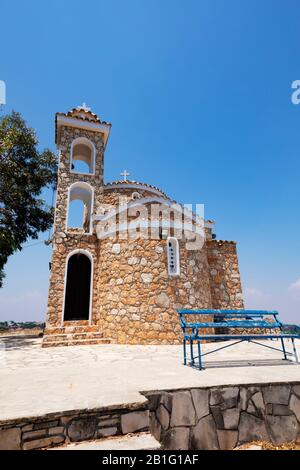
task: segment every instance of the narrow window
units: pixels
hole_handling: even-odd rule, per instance
[[[168,268],[168,272],[169,276],[175,276],[180,275],[180,267],[179,248],[179,244],[177,239],[173,237],[168,237],[167,242],[167,252]]]

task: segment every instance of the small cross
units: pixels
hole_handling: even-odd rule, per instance
[[[127,172],[127,170],[125,170],[121,173],[119,174],[124,177],[124,181],[127,181],[127,176],[131,175],[129,174],[131,173]]]
[[[91,109],[91,108],[88,107],[84,101],[80,107],[79,105],[77,109],[82,109],[87,112],[92,110]]]

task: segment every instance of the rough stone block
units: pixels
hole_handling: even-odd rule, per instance
[[[196,416],[195,412],[190,393],[187,390],[182,392],[177,392],[173,394],[172,405],[171,420],[170,425],[171,427],[184,426],[190,426],[196,424]]]
[[[292,395],[290,401],[289,407],[295,415],[300,423],[300,399],[294,395]]]
[[[173,397],[171,393],[170,393],[164,392],[166,393],[162,393],[160,399],[160,403],[164,405],[166,409],[170,412],[172,411],[172,407]]]
[[[266,403],[279,404],[288,405],[290,397],[291,387],[288,385],[271,385],[263,387],[263,391],[264,401]]]
[[[237,404],[238,397],[239,393],[239,388],[237,387],[227,387],[225,388],[218,388],[212,389],[210,399],[210,404],[213,405],[221,405],[222,409],[231,408],[236,406]]]
[[[59,435],[64,434],[64,427],[62,426],[56,426],[58,427],[50,428],[49,430],[49,434],[50,436],[55,435]]]
[[[65,440],[65,436],[50,436],[52,437],[47,437],[42,439],[34,440],[26,442],[23,445],[23,450],[29,450],[42,448],[46,448],[55,444],[59,444],[64,442]]]
[[[273,415],[278,416],[288,416],[293,414],[288,405],[274,404],[272,406]]]
[[[233,449],[236,445],[238,440],[238,431],[228,430],[217,430],[217,434],[219,443],[219,446],[220,450],[229,450]]]
[[[166,308],[168,308],[170,304],[170,300],[167,294],[163,293],[160,293],[156,298],[156,304],[161,307]]]
[[[293,387],[293,391],[300,399],[300,385],[294,385]]]
[[[168,430],[165,435],[162,441],[162,446],[164,450],[189,450],[189,439],[190,429],[187,427],[181,427],[179,428],[173,428]]]
[[[161,425],[156,417],[155,411],[150,413],[149,425],[150,431],[153,436],[159,441],[161,440]]]
[[[166,430],[169,428],[170,421],[170,417],[168,412],[164,406],[160,404],[156,412],[157,419],[158,419],[163,429]]]
[[[119,254],[121,250],[121,248],[120,244],[116,243],[117,244],[113,244],[111,250],[112,253],[115,254]]]
[[[192,432],[191,443],[191,448],[194,450],[215,450],[219,449],[219,445],[218,441],[216,425],[212,415],[208,415],[200,420],[197,425],[193,428]]]
[[[149,426],[149,412],[150,411],[147,410],[143,411],[137,411],[121,415],[121,425],[122,433],[124,434],[137,431],[148,428]]]
[[[43,429],[39,430],[26,432],[23,433],[22,438],[23,441],[31,440],[40,438],[45,437],[46,437],[48,433],[48,429]]]
[[[60,421],[56,420],[54,421],[47,421],[35,423],[33,429],[36,430],[45,429],[57,426],[59,422]]]
[[[97,438],[108,437],[108,436],[112,436],[117,434],[118,428],[116,427],[108,427],[106,428],[98,429],[96,435]]]
[[[260,392],[258,392],[254,394],[251,399],[254,405],[259,412],[263,415],[265,411],[265,406],[262,393]]]
[[[224,423],[222,411],[220,406],[211,406],[210,409],[215,422],[218,429],[224,429]]]
[[[236,430],[238,427],[240,414],[240,410],[236,408],[234,408],[223,411],[223,414],[224,428],[230,430]]]
[[[104,419],[99,420],[98,425],[99,428],[107,427],[111,427],[118,426],[119,422],[119,418],[114,418],[110,419]]]
[[[241,443],[253,441],[258,440],[268,440],[268,434],[266,428],[265,423],[262,419],[242,411],[239,426],[239,442]]]
[[[239,404],[239,408],[242,410],[246,410],[248,405],[248,392],[247,388],[242,388],[240,389]]]
[[[270,435],[272,442],[276,445],[286,442],[290,442],[295,440],[297,436],[298,432],[298,424],[295,416],[267,416],[266,419],[268,424]]]
[[[251,400],[248,402],[248,406],[246,412],[255,415],[259,414],[257,412],[257,410],[254,405],[252,401]]]
[[[271,404],[267,404],[265,410],[267,415],[272,415],[273,413],[273,405]]]
[[[194,406],[198,420],[199,420],[203,417],[208,415],[209,413],[209,390],[193,389],[191,391],[192,398],[194,405]]]
[[[213,388],[212,390],[211,388],[210,401],[210,405],[217,405],[223,402],[223,397],[220,388]]]
[[[157,407],[158,408],[161,398],[161,393],[156,393],[158,394],[152,394],[147,396],[148,402],[148,407],[149,411],[156,411]]]
[[[20,428],[11,428],[7,429],[1,429],[0,432],[0,450],[20,450],[21,448],[21,432]]]
[[[68,428],[68,435],[71,441],[75,442],[78,441],[91,439],[94,435],[97,427],[97,421],[95,417],[89,417],[83,418],[74,419],[71,423]]]
[[[26,425],[21,427],[23,433],[24,432],[25,432],[33,430],[33,424],[28,424]]]

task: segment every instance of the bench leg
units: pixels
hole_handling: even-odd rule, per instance
[[[202,362],[201,351],[200,340],[197,341],[198,349],[198,362],[199,370],[203,369],[202,368]]]
[[[296,363],[299,363],[298,358],[297,352],[294,340],[294,338],[292,338],[292,342],[294,354],[296,361]]]
[[[193,348],[193,341],[194,340],[190,339],[190,351],[191,365],[194,365],[194,361]]]
[[[284,359],[287,360],[287,357],[285,347],[284,340],[283,338],[279,338],[281,339],[282,349],[284,355]]]
[[[183,353],[184,361],[184,365],[186,365],[186,361],[187,363],[186,358],[186,341],[184,338],[183,343]]]

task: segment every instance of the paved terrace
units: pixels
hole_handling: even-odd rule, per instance
[[[200,371],[182,365],[182,348],[178,346],[147,346],[105,345],[62,347],[41,349],[41,339],[19,338],[6,338],[0,337],[0,421],[26,417],[35,417],[57,412],[117,406],[136,403],[141,405],[145,400],[140,391],[160,390],[254,383],[294,382],[300,380],[300,365],[283,361],[280,353],[252,344],[242,343],[232,348],[226,349],[205,358],[206,370]],[[211,344],[205,344],[204,352],[216,346]],[[266,343],[277,347],[277,342],[270,342]],[[300,340],[297,345],[300,357]]]

